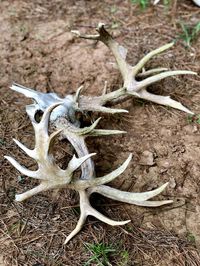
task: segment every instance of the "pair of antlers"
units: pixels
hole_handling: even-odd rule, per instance
[[[151,52],[141,59],[137,65],[133,66],[129,65],[126,61],[127,50],[116,42],[106,30],[104,24],[100,23],[97,29],[98,35],[83,35],[76,31],[74,31],[79,37],[103,42],[112,52],[115,58],[124,82],[123,87],[115,91],[108,93],[104,92],[102,96],[90,97],[84,96],[80,94],[82,87],[78,89],[75,95],[68,95],[64,98],[60,98],[56,93],[43,93],[35,91],[13,83],[11,89],[21,93],[34,100],[34,104],[27,106],[26,110],[31,120],[35,133],[35,147],[32,151],[18,141],[14,140],[17,145],[30,157],[37,161],[38,167],[37,171],[32,171],[22,166],[12,157],[4,156],[14,167],[24,175],[40,180],[40,184],[34,188],[24,193],[16,195],[16,201],[22,201],[34,195],[46,190],[62,188],[74,189],[79,192],[80,200],[80,208],[81,214],[76,227],[66,239],[65,244],[82,229],[87,216],[91,215],[104,222],[111,225],[122,225],[131,221],[115,221],[108,218],[93,208],[90,204],[89,198],[92,193],[98,193],[106,197],[123,202],[148,207],[155,207],[171,203],[173,200],[153,201],[148,200],[161,193],[166,187],[167,183],[156,189],[148,192],[136,193],[121,191],[106,185],[124,172],[132,158],[131,153],[122,165],[110,173],[102,177],[96,177],[94,164],[92,158],[95,154],[90,154],[85,143],[85,139],[90,136],[104,136],[112,134],[121,134],[125,131],[100,129],[96,129],[100,118],[95,121],[92,125],[88,127],[80,128],[80,124],[76,117],[76,112],[94,111],[108,113],[128,112],[127,110],[111,108],[111,106],[124,101],[132,96],[134,96],[160,104],[167,105],[186,112],[192,114],[192,112],[180,103],[168,97],[152,94],[147,91],[147,86],[167,77],[182,74],[196,74],[195,72],[182,70],[170,71],[164,68],[158,68],[140,72],[147,62],[154,56],[162,52],[171,47],[173,43],[165,45]],[[56,164],[52,153],[52,149],[55,139],[59,134],[68,140],[74,148],[76,153],[70,161],[66,169],[62,169]],[[74,176],[74,172],[81,166],[81,174],[78,180]],[[50,124],[57,128],[55,132],[49,135],[48,130]],[[44,112],[41,119],[38,123],[36,115],[38,111]],[[138,77],[143,80],[138,81]]]

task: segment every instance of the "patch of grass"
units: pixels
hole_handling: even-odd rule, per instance
[[[197,124],[199,124],[200,126],[200,113],[197,117],[197,121],[196,119]]]
[[[26,177],[22,175],[18,175],[17,177],[18,181],[20,184],[24,184],[26,179]]]
[[[80,207],[72,207],[72,210],[75,215],[78,216],[80,215]]]
[[[24,224],[24,222],[20,220],[18,220],[18,221],[12,224],[8,227],[8,232],[10,235],[15,234],[17,234],[19,237],[22,228]]]
[[[133,4],[136,4],[141,5],[139,6],[143,9],[145,9],[149,6],[150,2],[149,0],[131,0],[132,5]],[[163,4],[166,6],[168,6],[170,4],[170,0],[163,0]]]
[[[196,115],[191,115],[191,114],[187,116],[187,121],[189,124],[194,123],[199,124],[200,126],[200,114]]]
[[[187,121],[190,125],[193,121],[193,119],[194,115],[189,114],[187,117]]]
[[[120,27],[120,23],[116,21],[113,21],[111,25],[112,30],[113,29],[116,29]]]
[[[19,28],[19,31],[24,34],[26,34],[28,31],[27,27],[25,25],[21,25]]]
[[[191,47],[192,42],[196,40],[200,34],[200,22],[199,22],[195,25],[194,26],[190,26],[184,23],[185,22],[180,22],[180,27],[181,25],[182,32],[179,37],[181,39],[184,41],[187,47]]]
[[[114,253],[116,253],[116,249],[111,245],[107,245],[103,243],[93,244],[88,243],[86,244],[85,245],[86,249],[91,253],[91,257],[88,260],[84,265],[84,266],[88,266],[92,264],[90,263],[96,263],[97,266],[109,266],[113,265],[109,262],[109,256]]]
[[[113,265],[110,261],[112,255],[113,259],[114,257],[115,263],[114,265],[123,266],[124,266],[128,265],[129,259],[129,255],[128,251],[124,250],[120,248],[121,244],[119,242],[119,247],[114,247],[113,245],[109,245],[102,243],[94,244],[86,243],[85,245],[86,249],[90,252],[91,256],[84,265],[85,266],[94,265],[94,264],[98,266],[111,266]]]
[[[116,5],[112,5],[114,6],[111,6],[110,11],[112,14],[116,13],[117,11],[118,10]]]
[[[170,0],[164,0],[164,5],[169,5],[170,4]]]
[[[0,145],[5,145],[5,141],[2,139],[0,139]]]
[[[192,233],[188,233],[187,236],[188,241],[195,244],[195,240],[196,242],[195,237]]]
[[[120,261],[119,266],[123,266],[128,265],[129,259],[129,255],[128,251],[124,250],[125,251],[122,251],[120,255],[121,255],[121,263]]]
[[[133,228],[131,225],[127,224],[126,226],[126,230],[129,232],[133,232],[134,229]]]
[[[132,5],[133,4],[137,4],[140,5],[141,8],[144,9],[148,7],[150,2],[148,1],[150,0],[131,0]]]

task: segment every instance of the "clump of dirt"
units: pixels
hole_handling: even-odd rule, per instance
[[[22,203],[14,203],[14,193],[28,190],[35,185],[35,181],[20,175],[3,159],[3,155],[13,155],[19,161],[30,168],[35,166],[33,162],[17,149],[12,140],[16,138],[31,148],[34,144],[33,130],[23,108],[30,101],[8,89],[13,81],[44,92],[55,92],[62,96],[73,93],[80,85],[84,85],[84,95],[101,95],[106,80],[110,91],[121,87],[121,79],[115,66],[114,60],[108,49],[103,44],[76,39],[69,30],[79,29],[85,32],[92,32],[99,21],[108,23],[116,39],[129,49],[128,59],[133,65],[148,52],[172,40],[177,39],[175,47],[150,61],[146,68],[165,67],[173,69],[189,69],[200,73],[200,56],[198,40],[188,49],[180,38],[181,30],[178,22],[183,21],[191,25],[199,21],[199,9],[187,0],[172,3],[168,6],[160,5],[143,10],[127,1],[109,0],[103,1],[32,1],[5,1],[1,2],[0,53],[1,70],[0,71],[1,103],[0,118],[1,174],[0,207],[1,218],[0,231],[0,265],[83,265],[91,255],[81,242],[115,244],[116,249],[128,251],[129,257],[127,265],[200,265],[200,257],[198,249],[200,242],[200,209],[199,190],[200,125],[199,121],[200,107],[199,78],[191,76],[178,76],[166,79],[150,87],[149,90],[159,94],[168,95],[181,102],[197,114],[193,117],[175,110],[135,99],[123,103],[123,108],[130,110],[128,115],[103,116],[100,127],[127,130],[127,135],[89,139],[87,143],[90,151],[97,152],[96,167],[97,177],[110,171],[122,163],[129,153],[133,153],[133,160],[125,173],[112,183],[113,186],[122,190],[139,192],[153,189],[169,181],[169,187],[157,198],[174,199],[174,204],[160,208],[152,209],[143,208],[111,201],[95,195],[92,200],[99,210],[114,219],[131,219],[132,223],[124,227],[112,228],[90,217],[81,233],[65,247],[62,242],[74,227],[79,216],[78,201],[76,192],[63,190],[56,196],[50,192],[43,193]],[[122,257],[118,256],[111,260],[112,265],[120,265]],[[63,143],[60,161],[67,150]]]

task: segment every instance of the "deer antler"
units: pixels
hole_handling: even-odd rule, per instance
[[[96,192],[113,199],[137,205],[155,207],[173,202],[171,200],[161,201],[147,201],[151,198],[162,192],[167,185],[167,183],[159,188],[152,191],[141,193],[135,193],[125,192],[103,185],[113,180],[125,171],[132,157],[130,154],[128,158],[121,166],[109,174],[102,177],[95,178],[95,174],[93,164],[91,158],[95,153],[89,154],[84,140],[88,136],[93,136],[122,133],[124,132],[112,130],[101,130],[95,129],[99,120],[99,119],[87,128],[78,128],[73,125],[65,118],[61,117],[56,120],[55,126],[59,129],[49,136],[48,133],[48,127],[50,115],[53,110],[60,105],[60,103],[56,103],[47,108],[44,113],[40,122],[32,121],[33,127],[35,131],[35,146],[34,150],[30,150],[17,140],[14,140],[17,145],[29,156],[37,161],[38,165],[38,170],[34,171],[29,170],[20,165],[16,160],[8,156],[4,156],[15,168],[23,174],[33,178],[39,179],[41,183],[36,187],[22,194],[16,195],[16,201],[22,201],[34,195],[47,190],[59,188],[66,188],[73,189],[79,192],[80,198],[80,203],[81,215],[76,227],[68,237],[65,242],[66,243],[81,230],[88,215],[91,215],[104,222],[111,225],[122,225],[128,223],[129,221],[116,222],[110,219],[101,214],[90,205],[89,198],[92,193]],[[67,169],[65,170],[60,169],[55,163],[53,156],[51,152],[54,138],[61,133],[68,139],[75,149],[79,157],[77,159],[74,155],[69,163]],[[79,180],[73,180],[73,173],[80,165],[82,168],[82,174]]]
[[[136,193],[122,191],[105,185],[116,178],[124,172],[132,158],[131,153],[121,166],[107,175],[100,177],[96,177],[94,164],[92,158],[95,153],[90,154],[85,143],[86,138],[92,136],[104,136],[112,134],[121,134],[125,131],[100,129],[96,129],[100,118],[95,121],[92,125],[88,127],[80,128],[80,123],[76,118],[75,114],[77,110],[86,111],[98,111],[111,113],[122,112],[127,112],[126,110],[116,109],[103,106],[107,104],[113,105],[125,100],[132,95],[176,108],[189,113],[193,113],[179,103],[169,98],[152,94],[146,91],[146,86],[157,81],[169,76],[180,74],[195,74],[194,72],[188,71],[171,71],[161,72],[167,70],[162,68],[154,69],[140,73],[140,71],[149,59],[172,46],[172,44],[166,45],[146,55],[137,65],[133,67],[128,64],[125,59],[126,55],[126,50],[115,41],[105,29],[102,23],[98,27],[98,35],[82,36],[79,33],[80,37],[96,40],[100,40],[106,44],[114,54],[124,81],[124,86],[116,91],[108,93],[98,97],[88,97],[80,95],[82,87],[80,87],[75,95],[68,95],[64,98],[60,98],[54,93],[43,93],[15,84],[12,85],[11,89],[21,93],[34,100],[34,104],[26,106],[26,110],[32,122],[35,133],[35,147],[32,151],[16,140],[15,142],[27,155],[36,160],[39,168],[35,171],[29,170],[22,166],[14,159],[8,156],[5,156],[12,165],[23,174],[36,179],[39,179],[40,183],[37,187],[16,196],[16,201],[22,201],[40,192],[51,189],[64,188],[77,190],[80,196],[80,207],[81,215],[76,227],[67,238],[65,244],[80,231],[84,224],[87,216],[91,215],[104,222],[111,225],[123,225],[130,221],[115,221],[106,217],[92,207],[89,200],[91,193],[98,193],[112,199],[141,206],[155,207],[171,203],[171,200],[155,201],[148,201],[162,192],[167,187],[167,183],[156,189],[148,192]],[[68,139],[76,151],[77,157],[74,155],[70,161],[67,168],[63,170],[56,165],[52,152],[54,140],[59,134]],[[81,174],[79,179],[74,178],[74,171],[81,166]],[[57,130],[50,135],[48,133],[49,121]],[[36,122],[36,115],[39,110],[43,112],[40,122]],[[141,81],[137,81],[136,77],[147,78]],[[150,75],[160,73],[153,76]]]
[[[18,141],[14,140],[17,145],[29,156],[37,161],[38,165],[38,170],[34,171],[29,170],[22,166],[14,159],[8,156],[4,156],[15,168],[23,174],[36,179],[39,179],[41,183],[36,187],[22,194],[16,195],[16,201],[22,201],[34,195],[47,190],[61,188],[66,188],[73,189],[79,192],[80,198],[80,203],[81,215],[76,227],[68,237],[65,242],[66,243],[81,230],[88,215],[91,215],[104,222],[111,225],[122,225],[127,223],[131,220],[119,222],[111,220],[100,213],[90,205],[89,198],[92,193],[96,192],[113,199],[141,206],[150,206],[152,207],[164,205],[172,202],[171,200],[161,201],[149,201],[147,200],[161,193],[167,185],[167,183],[159,188],[149,192],[137,193],[124,192],[104,185],[113,180],[125,171],[133,155],[130,155],[124,163],[118,168],[109,174],[102,177],[95,178],[94,164],[91,158],[95,153],[89,154],[85,142],[85,138],[89,136],[98,136],[103,135],[124,133],[123,131],[113,130],[101,130],[95,129],[100,119],[94,122],[90,127],[84,128],[79,128],[70,123],[65,117],[58,118],[54,123],[58,130],[53,133],[49,136],[48,131],[48,125],[52,111],[63,103],[58,102],[51,105],[46,109],[39,123],[32,120],[33,127],[35,131],[35,147],[32,151]],[[67,169],[65,170],[60,169],[55,163],[52,153],[53,140],[61,133],[68,139],[75,149],[78,155],[78,159],[74,155],[68,165]],[[82,173],[79,180],[73,180],[73,174],[74,172],[80,165],[82,169]],[[38,108],[38,103],[36,103],[34,107]]]
[[[85,156],[78,158],[74,155],[68,165],[67,169],[65,170],[60,169],[55,163],[52,153],[52,148],[55,137],[63,130],[61,129],[56,131],[49,136],[48,132],[48,128],[49,118],[51,111],[55,108],[60,105],[60,103],[56,103],[47,108],[42,117],[41,121],[38,124],[36,121],[32,122],[33,127],[35,131],[35,148],[32,150],[29,149],[17,140],[14,139],[15,143],[30,157],[37,161],[38,166],[38,170],[34,171],[29,170],[22,166],[14,159],[12,157],[6,156],[5,157],[15,168],[23,174],[41,181],[40,185],[39,185],[33,189],[22,194],[16,195],[16,201],[22,201],[42,191],[45,191],[51,189],[64,187],[71,182],[74,171],[80,166],[88,159],[95,154],[94,153],[85,155]]]
[[[168,96],[163,96],[157,95],[150,93],[145,88],[150,85],[167,77],[178,75],[189,74],[198,74],[191,71],[183,70],[179,70],[169,71],[165,68],[158,68],[147,71],[140,72],[144,67],[147,62],[154,56],[172,47],[175,43],[170,43],[163,46],[151,52],[146,55],[134,66],[129,65],[126,60],[127,50],[126,48],[118,44],[106,30],[104,23],[99,23],[97,29],[98,35],[84,35],[77,31],[71,31],[81,38],[99,41],[103,42],[112,52],[116,60],[119,69],[123,79],[123,88],[119,89],[118,90],[98,97],[94,97],[92,103],[90,98],[82,96],[80,96],[78,101],[78,105],[81,110],[86,110],[108,112],[112,113],[119,112],[123,112],[126,110],[118,110],[104,107],[105,104],[108,103],[112,105],[125,100],[131,96],[135,96],[139,98],[147,100],[163,105],[169,106],[191,114],[194,114],[189,109],[185,107],[180,103],[172,99]],[[139,81],[137,80],[138,76],[140,78],[148,77],[143,80]]]

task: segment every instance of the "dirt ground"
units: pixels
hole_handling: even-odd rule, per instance
[[[103,243],[114,246],[116,251],[109,257],[110,265],[153,266],[178,265],[199,266],[200,262],[200,194],[200,77],[191,75],[168,78],[150,87],[151,91],[164,95],[168,95],[181,102],[196,114],[193,118],[182,112],[135,99],[127,101],[122,106],[130,112],[126,115],[104,115],[100,127],[126,130],[128,134],[121,136],[103,137],[88,140],[89,151],[98,153],[95,160],[97,176],[107,173],[122,163],[129,153],[133,152],[133,159],[128,169],[111,185],[122,190],[139,192],[153,189],[169,181],[169,186],[158,198],[173,199],[174,203],[168,206],[152,209],[138,207],[109,200],[97,195],[92,200],[94,205],[103,213],[116,220],[131,219],[131,224],[119,227],[111,227],[90,217],[83,229],[67,246],[63,246],[64,239],[75,226],[79,216],[78,199],[74,192],[63,190],[56,196],[50,192],[45,192],[22,203],[14,203],[14,195],[33,187],[37,183],[29,178],[20,177],[18,172],[4,159],[2,155],[12,155],[28,167],[35,165],[15,145],[12,138],[16,138],[32,148],[34,139],[32,127],[24,108],[29,101],[19,94],[12,92],[9,88],[13,81],[43,92],[55,92],[62,96],[73,93],[82,83],[85,95],[100,95],[106,80],[110,91],[121,87],[121,78],[114,64],[114,59],[108,49],[102,44],[75,38],[69,30],[76,29],[86,32],[94,32],[98,22],[103,22],[110,26],[110,30],[115,38],[129,50],[128,59],[133,65],[148,52],[175,39],[175,47],[156,57],[148,64],[148,68],[161,67],[190,70],[200,73],[200,39],[194,40],[190,48],[186,47],[184,42],[180,37],[181,32],[180,21],[192,26],[200,21],[200,9],[189,0],[173,1],[166,7],[161,3],[155,7],[151,6],[144,10],[128,1],[108,0],[101,1],[65,0],[46,1],[42,0],[29,1],[25,0],[1,0],[0,5],[0,89],[0,114],[1,124],[0,128],[1,164],[0,211],[0,265],[46,266],[63,265],[83,265],[92,256],[83,243]],[[69,146],[63,143],[61,157]]]

